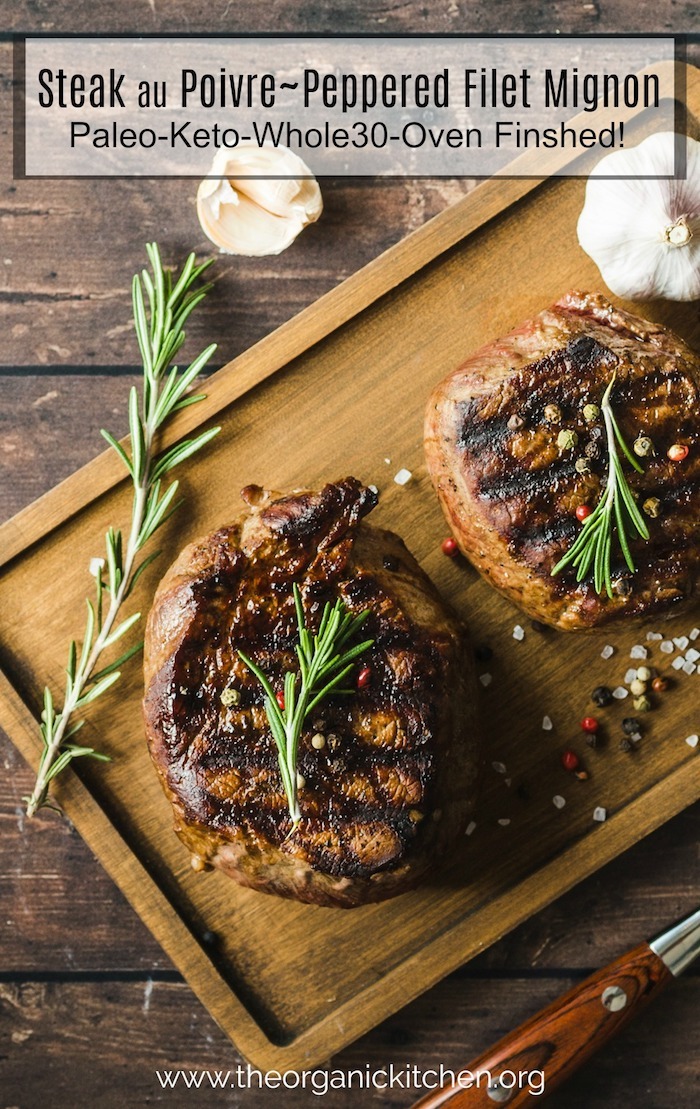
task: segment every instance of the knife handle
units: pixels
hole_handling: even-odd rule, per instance
[[[437,1109],[446,1105],[451,1109],[494,1109],[498,1105],[506,1105],[511,1109],[541,1101],[590,1057],[651,1000],[673,977],[662,960],[653,952],[647,943],[643,943],[585,980],[506,1036],[461,1071],[463,1086],[452,1085],[430,1094],[416,1102],[413,1109]],[[522,1088],[507,1089],[512,1073],[544,1071],[544,1093],[536,1094],[525,1078]],[[485,1077],[476,1085],[476,1071],[490,1072],[493,1085],[489,1088]],[[470,1074],[474,1076],[474,1085],[466,1087]],[[504,1074],[504,1085],[499,1086],[497,1079]]]

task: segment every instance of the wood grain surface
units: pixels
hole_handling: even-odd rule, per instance
[[[30,1106],[189,1104],[192,1099],[160,1091],[153,1070],[178,1065],[232,1067],[237,1057],[69,825],[48,814],[24,828],[20,800],[32,781],[31,773],[10,745],[5,743],[0,802],[3,945],[1,1086],[4,1105]],[[102,182],[99,186],[9,181],[6,170],[0,189],[0,301],[3,319],[0,426],[3,515],[9,517],[99,451],[97,429],[104,423],[125,431],[125,402],[134,356],[129,334],[128,281],[147,237],[158,237],[170,257],[200,243],[189,196],[172,184]],[[460,1065],[587,972],[692,907],[697,900],[699,810],[696,805],[333,1060],[335,1066],[360,1066],[366,1061]],[[2,30],[263,29],[293,23],[296,29],[463,30],[603,31],[619,29],[697,31],[698,9],[693,3],[556,4],[538,9],[526,2],[479,6],[456,3],[431,12],[418,5],[272,5],[264,10],[249,3],[52,3],[2,4]],[[342,183],[325,183],[327,225],[309,229],[290,252],[279,259],[227,263],[221,283],[232,309],[207,308],[192,342],[218,340],[223,363],[467,190],[470,182]],[[656,1109],[697,1104],[695,1028],[699,980],[695,974],[669,990],[660,1010],[647,1013],[550,1104],[563,1109],[589,1109],[631,1103]],[[267,1106],[270,1096],[252,1093],[226,1097],[225,1104]],[[10,166],[7,96],[1,96],[4,167]],[[0,45],[1,86],[6,92],[11,50]],[[412,1098],[398,1089],[376,1103],[405,1106]],[[336,1107],[358,1103],[348,1095],[334,1094],[321,1102]],[[294,1108],[311,1103],[305,1095],[288,1094],[283,1103]],[[201,1102],[225,1103],[213,1093]]]

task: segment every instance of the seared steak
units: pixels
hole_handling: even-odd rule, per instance
[[[360,522],[376,503],[376,495],[351,477],[316,492],[300,492],[283,497],[250,485],[242,494],[249,508],[237,521],[185,549],[160,584],[148,622],[145,647],[145,724],[151,754],[175,815],[175,829],[192,854],[194,867],[217,866],[245,886],[312,903],[349,907],[390,897],[412,887],[443,859],[465,823],[472,804],[477,760],[472,662],[459,624],[398,536]],[[370,681],[349,695],[331,695],[308,719],[297,751],[302,821],[293,831],[274,744],[264,710],[262,688],[238,655],[239,648],[261,668],[276,690],[282,690],[284,672],[297,666],[293,582],[300,587],[306,621],[316,628],[325,604],[340,597],[351,612],[370,611],[361,636],[375,640],[357,666],[370,669]],[[314,733],[326,739],[320,750],[311,743]]]
[[[662,327],[618,309],[600,295],[572,293],[510,334],[479,350],[437,387],[427,409],[425,441],[428,467],[447,518],[460,547],[485,578],[535,618],[565,629],[590,628],[614,619],[672,609],[694,592],[700,560],[700,361],[678,337]],[[613,597],[597,594],[591,575],[578,584],[570,566],[553,578],[550,573],[578,535],[577,506],[595,507],[606,479],[608,455],[602,417],[583,408],[599,404],[612,375],[616,375],[611,405],[629,448],[641,435],[652,440],[640,475],[623,460],[626,476],[651,534],[648,542],[636,537],[631,544],[635,573],[627,568],[615,535],[612,544]],[[674,444],[687,449],[680,461],[671,461],[666,453]]]

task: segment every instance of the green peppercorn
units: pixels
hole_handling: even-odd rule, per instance
[[[240,693],[237,689],[231,688],[225,688],[221,694],[220,699],[222,704],[226,707],[234,706],[240,703],[241,697]]]
[[[557,437],[557,446],[562,450],[570,450],[576,447],[578,440],[578,435],[573,431],[569,429],[560,431]]]
[[[552,423],[559,423],[562,418],[562,411],[559,405],[552,403],[546,405],[544,409],[544,417],[547,422]]]
[[[575,471],[582,474],[590,471],[588,459],[584,457],[581,457],[576,460],[575,465]]]
[[[600,410],[598,406],[592,403],[584,405],[583,411],[584,419],[588,422],[593,422],[600,416]]]
[[[640,457],[645,457],[654,453],[654,448],[652,440],[647,436],[641,435],[633,442],[633,447],[634,453]]]
[[[646,695],[641,695],[643,696],[636,697],[633,702],[635,710],[642,712],[647,712],[652,708],[652,704],[650,700]]]
[[[656,497],[651,497],[644,500],[642,507],[645,514],[652,518],[657,518],[661,512],[662,503],[660,499]]]

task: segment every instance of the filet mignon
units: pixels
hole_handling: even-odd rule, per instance
[[[361,522],[376,503],[376,495],[351,477],[321,489],[282,496],[251,486],[242,491],[248,508],[237,521],[185,549],[161,582],[149,617],[145,645],[145,724],[151,755],[174,811],[176,832],[192,854],[195,869],[216,866],[245,886],[316,904],[348,907],[385,899],[412,887],[444,858],[464,826],[473,802],[477,760],[473,664],[462,629],[399,537]],[[274,689],[282,689],[284,671],[297,666],[294,650],[297,634],[292,583],[299,585],[307,623],[317,628],[325,603],[340,598],[352,613],[370,610],[361,635],[375,640],[357,666],[370,669],[370,682],[348,695],[331,695],[309,719],[300,740],[297,768],[304,781],[299,793],[302,822],[293,829],[260,685],[238,654],[239,648],[267,675]],[[326,740],[320,750],[311,743],[314,733]]]
[[[429,401],[424,441],[428,466],[445,514],[462,551],[489,582],[539,620],[564,629],[588,629],[615,619],[673,609],[694,592],[700,560],[700,361],[679,337],[662,327],[616,308],[601,295],[572,293],[507,336],[480,349],[438,386]],[[639,507],[648,512],[649,542],[638,536],[630,543],[635,572],[629,571],[614,535],[611,555],[612,597],[595,589],[592,572],[579,583],[571,566],[554,577],[551,572],[578,535],[577,506],[595,506],[606,481],[608,456],[602,418],[583,414],[585,406],[598,405],[614,373],[612,403],[620,429],[630,447],[641,435],[652,441],[640,475],[627,465],[626,478]],[[666,453],[675,443],[686,457],[673,462]]]

